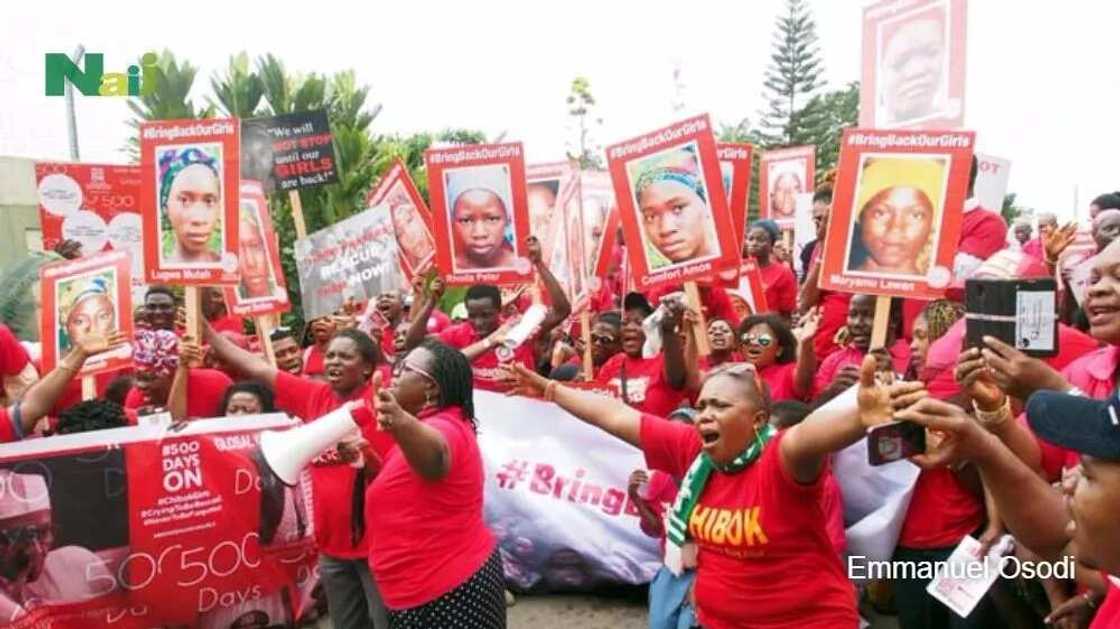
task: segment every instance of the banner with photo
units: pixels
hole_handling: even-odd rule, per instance
[[[232,285],[238,282],[239,216],[240,209],[239,120],[229,119],[149,121],[140,124],[140,143],[142,178],[142,215],[145,280],[151,284]]]
[[[304,317],[308,321],[337,312],[348,300],[367,302],[386,290],[399,288],[400,276],[397,271],[397,252],[392,236],[393,228],[388,205],[383,203],[296,241],[294,249],[299,276]]]
[[[366,207],[374,207],[384,202],[389,207],[398,254],[398,262],[405,279],[409,284],[416,275],[422,275],[432,264],[435,254],[435,246],[431,225],[431,215],[403,162],[396,158],[375,189],[367,196]]]
[[[526,241],[530,233],[524,155],[521,143],[470,146],[429,150],[425,152],[435,239],[437,266],[449,285],[496,284],[523,284],[532,280],[533,268],[527,256]]]
[[[333,140],[326,110],[285,114],[266,118],[249,119],[242,121],[241,138],[241,178],[261,182],[266,194],[276,191],[290,191],[338,182],[337,161],[334,153]]]
[[[746,223],[748,211],[748,201],[750,192],[751,170],[754,148],[750,143],[718,143],[717,147],[724,191],[732,217],[736,235],[735,240],[742,248],[746,232]]]
[[[217,629],[235,626],[290,626],[309,606],[317,578],[308,475],[292,489],[277,482],[257,453],[260,431],[290,427],[293,422],[282,414],[196,421],[179,430],[153,425],[103,430],[0,445],[0,531],[11,546],[1,559],[6,578],[0,585],[0,622],[15,629],[50,626],[54,628],[186,626]]]
[[[975,141],[974,132],[937,132],[846,129],[843,134],[832,207],[821,264],[820,287],[826,290],[925,299],[941,298],[952,277],[953,262],[958,242]]]
[[[237,286],[225,288],[225,301],[232,314],[239,316],[260,316],[268,314],[287,312],[291,307],[279,253],[279,240],[272,223],[267,199],[260,182],[242,180],[240,189],[239,244],[238,262],[240,279]]]
[[[571,196],[578,185],[578,173],[569,162],[551,162],[526,165],[526,194],[529,217],[529,234],[538,238],[541,242],[543,259],[552,260],[553,245],[561,229],[556,218],[562,208],[560,201],[562,196]]]
[[[796,200],[798,195],[813,192],[815,178],[815,156],[816,148],[812,146],[799,146],[762,152],[760,159],[759,184],[760,190],[759,196],[760,218],[768,218],[774,220],[782,229],[792,229],[795,223]]]
[[[742,248],[736,244],[732,219],[723,190],[719,160],[709,118],[704,114],[606,148],[608,163],[618,205],[633,276],[640,290],[644,291],[662,285],[679,285],[683,282],[715,277],[721,270],[738,268]]]
[[[112,250],[72,260],[60,260],[40,268],[40,293],[42,297],[42,309],[40,338],[42,345],[42,372],[47,373],[75,346],[89,337],[108,338],[111,333],[119,331],[131,339],[133,329],[130,254],[123,250]],[[120,347],[91,357],[85,362],[81,371],[82,376],[117,370],[131,365],[131,345],[125,344]]]
[[[942,130],[958,129],[963,125],[964,108],[967,0],[884,0],[863,9],[862,72],[860,86],[859,127],[885,129],[899,128]]]

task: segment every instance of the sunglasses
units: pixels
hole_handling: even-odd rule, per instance
[[[742,342],[746,344],[756,344],[762,348],[769,347],[774,341],[773,337],[768,334],[760,334],[756,335],[752,334],[745,334],[741,336]]]
[[[601,344],[603,345],[612,344],[618,341],[615,338],[610,336],[602,335],[591,334],[590,339],[592,344]]]

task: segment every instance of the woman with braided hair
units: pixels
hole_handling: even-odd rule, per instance
[[[185,150],[171,149],[162,152],[158,160],[161,221],[164,235],[170,228],[172,239],[164,237],[160,254],[166,263],[188,265],[220,262],[220,255],[212,245],[215,229],[221,230],[220,214],[222,210],[222,186],[217,159],[194,147]]]
[[[918,379],[925,364],[930,345],[935,341],[945,335],[954,324],[964,316],[964,306],[957,302],[942,299],[929,302],[923,309],[913,323],[909,365],[907,372],[907,379]]]
[[[370,566],[388,611],[391,629],[413,629],[467,627],[474,629],[496,629],[506,627],[503,569],[494,536],[485,525],[483,514],[484,469],[477,440],[471,364],[461,352],[431,338],[423,342],[396,363],[391,388],[380,388],[381,375],[375,376],[377,420],[380,430],[391,436],[393,443],[381,442],[382,468],[366,492],[367,520],[373,532],[369,544]]]

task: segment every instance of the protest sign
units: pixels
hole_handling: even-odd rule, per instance
[[[238,119],[233,119],[147,121],[140,126],[140,140],[142,179],[142,214],[145,278],[148,283],[208,285],[232,285],[238,281],[239,213],[239,188]]]
[[[240,188],[239,249],[238,257],[240,282],[234,287],[226,287],[225,292],[226,305],[235,316],[258,316],[289,311],[290,307],[285,278],[279,256],[279,242],[271,221],[267,199],[259,182],[242,180]]]
[[[753,145],[744,143],[717,143],[717,151],[719,156],[722,182],[725,194],[731,214],[736,236],[735,241],[741,248],[746,232],[747,209],[750,190],[751,169],[753,154]]]
[[[106,338],[114,331],[119,331],[131,339],[133,325],[129,252],[121,250],[104,252],[72,260],[63,260],[43,266],[40,270],[40,283],[43,307],[41,321],[42,363],[43,373],[50,371],[67,352],[87,336]],[[131,365],[131,346],[126,344],[119,348],[88,358],[81,371],[82,376],[108,371],[112,371]]]
[[[572,188],[578,185],[578,173],[569,162],[551,162],[553,163],[531,164],[526,167],[526,191],[529,220],[529,234],[536,237],[540,240],[545,261],[551,259],[552,247],[560,229],[553,218],[557,215],[558,202],[562,196],[572,194]]]
[[[760,193],[759,197],[760,217],[775,220],[781,228],[792,228],[795,221],[796,198],[798,194],[812,193],[814,184],[815,170],[815,146],[801,146],[767,151],[761,153],[759,179]]]
[[[741,248],[736,244],[731,215],[723,191],[719,161],[708,115],[691,118],[607,148],[608,163],[631,264],[631,270],[640,291],[660,285],[679,285],[684,282],[715,276],[720,270],[738,267]]]
[[[820,286],[824,290],[926,299],[940,298],[951,280],[953,260],[958,242],[964,201],[967,192],[975,135],[971,132],[936,132],[847,129],[843,135],[832,208],[821,267]]]
[[[265,118],[247,119],[242,122],[242,157],[241,178],[262,182],[266,195],[274,191],[289,191],[338,182],[337,165],[326,109],[288,114]]]
[[[1006,159],[989,155],[977,153],[976,156],[978,168],[974,189],[974,197],[979,201],[980,207],[997,213],[1002,209],[1004,200],[1008,189],[1011,161]]]
[[[384,291],[397,288],[400,280],[397,271],[397,254],[392,237],[393,229],[388,205],[383,203],[312,234],[295,242],[295,256],[300,278],[303,311],[306,321],[335,313],[349,300],[361,302],[368,301]]]
[[[143,277],[140,206],[141,192],[141,170],[140,166],[37,162],[35,168],[39,200],[40,221],[44,250],[51,250],[63,240],[73,240],[82,244],[82,255],[91,255],[110,249],[128,251],[133,262],[133,278],[139,280]]]
[[[367,198],[367,207],[373,207],[384,202],[388,205],[393,225],[393,232],[397,247],[399,265],[405,279],[410,283],[415,276],[424,272],[431,264],[435,254],[435,247],[431,229],[431,218],[430,213],[402,161],[398,158]]]
[[[726,290],[737,316],[740,320],[750,315],[768,312],[769,308],[765,294],[765,289],[759,268],[754,258],[745,258],[742,262],[736,280],[736,285]]]
[[[574,311],[586,305],[589,288],[584,248],[585,236],[578,182],[571,178],[556,202],[553,210],[548,242],[551,246],[546,249],[542,245],[542,254],[547,250],[549,254],[545,259],[551,272],[565,289]]]
[[[531,281],[533,270],[525,249],[530,226],[526,197],[525,169],[522,145],[517,143],[434,149],[425,152],[435,239],[437,264],[448,285],[491,284],[516,284]]]
[[[0,446],[0,528],[8,539],[19,539],[42,567],[38,574],[16,561],[3,569],[27,579],[26,587],[16,588],[17,577],[0,585],[0,620],[15,628],[112,626],[137,629],[157,626],[228,627],[245,618],[265,619],[264,625],[291,625],[308,604],[310,589],[316,579],[309,481],[306,473],[294,489],[276,483],[257,452],[260,431],[290,427],[292,421],[279,414],[197,421],[171,433],[164,426],[146,425],[35,439]],[[44,526],[52,531],[52,543],[44,544],[26,535]]]
[[[862,75],[860,86],[860,126],[864,128],[955,129],[962,127],[964,112],[966,17],[966,0],[885,0],[863,9]]]

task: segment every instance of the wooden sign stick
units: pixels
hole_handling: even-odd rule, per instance
[[[580,312],[581,335],[584,346],[583,357],[583,375],[585,380],[589,381],[593,380],[593,364],[591,350],[591,334],[590,330],[591,320],[589,309],[585,308]]]
[[[698,320],[692,327],[691,331],[699,356],[710,356],[711,350],[706,330],[706,323],[702,308],[702,303],[700,298],[698,286],[695,281],[689,281],[684,283],[686,298],[686,305],[698,315]]]
[[[307,237],[307,233],[306,224],[303,213],[301,199],[298,189],[289,191],[289,198],[291,202],[293,218],[298,239],[302,239]]]
[[[891,304],[891,296],[877,296],[876,301],[870,348],[873,349],[885,348],[889,323]]]

